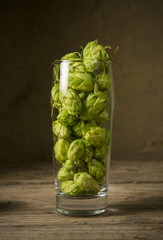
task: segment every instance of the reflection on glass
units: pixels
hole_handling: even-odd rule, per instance
[[[63,61],[61,64],[60,75],[60,90],[64,95],[67,91],[68,85],[68,81],[69,65],[69,61],[65,61],[67,60]]]

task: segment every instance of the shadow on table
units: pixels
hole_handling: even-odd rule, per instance
[[[19,201],[0,201],[0,213],[6,211],[4,212],[9,211],[15,211],[17,208],[17,210],[21,210],[25,208],[23,207],[27,204],[25,202]]]
[[[133,214],[138,213],[152,211],[157,209],[158,210],[163,210],[163,198],[162,196],[158,196],[156,197],[144,198],[134,201],[123,202],[109,205],[108,206],[107,211],[102,215],[107,217],[110,216],[117,216]]]

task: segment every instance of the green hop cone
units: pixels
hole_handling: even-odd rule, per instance
[[[107,102],[107,94],[98,90],[98,88],[97,84],[95,84],[94,93],[89,94],[85,101],[83,102],[83,106],[82,111],[80,115],[80,118],[84,120],[90,120],[94,119],[105,109]]]
[[[60,59],[62,60],[69,60],[69,72],[75,73],[74,72],[82,73],[86,72],[85,65],[84,66],[83,62],[80,57],[80,53],[76,52],[71,53],[67,54]]]
[[[104,109],[96,118],[95,120],[97,124],[105,123],[105,122],[109,120],[109,114],[107,110],[108,109]]]
[[[84,59],[84,63],[85,65],[86,71],[92,74],[93,75],[95,75],[100,72],[101,67],[102,63],[102,61],[94,59]]]
[[[77,52],[71,52],[73,53],[69,53],[65,55],[60,59],[63,60],[71,60],[69,61],[73,60],[71,61],[78,59],[79,59],[80,54]]]
[[[71,141],[70,139],[59,139],[56,143],[54,147],[55,158],[61,163],[65,162],[68,159],[67,154]]]
[[[72,179],[73,179],[73,177],[75,173],[75,169],[74,162],[71,160],[67,160],[62,168],[61,167],[59,171],[58,172],[58,176],[57,174],[59,181],[63,182],[64,181],[66,181]]]
[[[62,124],[57,120],[53,122],[52,126],[53,132],[58,138],[63,138],[61,139],[68,138],[71,134],[71,130],[66,126]]]
[[[98,44],[98,41],[96,40],[88,43],[85,47],[83,51],[83,55],[84,63],[88,72],[93,72],[97,70],[101,64],[101,61],[104,61],[109,59],[109,57],[106,51],[105,52],[106,47],[101,46],[103,45]]]
[[[78,118],[68,113],[68,111],[63,109],[61,112],[60,111],[57,117],[57,120],[61,123],[67,126],[72,126],[76,123],[77,119]]]
[[[102,46],[103,45],[98,44],[98,40],[94,40],[96,41],[92,41],[88,43],[85,47],[83,51],[83,59],[92,59],[105,60],[109,59],[109,57],[105,49],[107,48]]]
[[[99,179],[100,179],[105,176],[105,170],[104,165],[100,162],[94,159],[92,159],[88,164],[89,174],[91,175],[98,180]]]
[[[93,121],[88,122],[86,123],[82,120],[78,122],[73,126],[73,134],[78,138],[82,138],[90,128],[90,127],[95,126],[96,126],[95,122]]]
[[[85,144],[84,140],[80,139],[77,139],[73,141],[70,145],[68,152],[68,159],[73,160],[74,162],[78,160],[79,159],[81,159],[84,153],[85,149]]]
[[[93,149],[91,145],[92,144],[90,144],[87,142],[85,142],[85,151],[82,157],[82,158],[85,162],[89,162],[92,158],[93,154]]]
[[[106,130],[105,128],[97,127],[91,127],[89,131],[88,131],[84,137],[84,139],[88,142],[94,147],[100,147],[105,143],[106,137]]]
[[[61,102],[59,96],[59,83],[55,83],[51,91],[51,95],[52,105],[53,109],[54,107],[58,109],[61,107]]]
[[[92,78],[91,74],[87,73],[74,72],[72,73],[69,72],[68,79],[68,86],[78,91],[92,91],[93,89],[93,85]]]
[[[83,173],[78,173],[74,175],[74,181],[78,187],[80,187],[81,190],[86,193],[93,194],[97,194],[100,190],[100,186],[98,182],[89,174],[85,172],[81,172]]]
[[[93,158],[97,159],[101,159],[104,158],[107,153],[108,149],[108,146],[104,144],[103,146],[99,148],[95,148],[93,154]]]
[[[60,101],[61,101],[64,108],[64,109],[68,111],[68,113],[74,116],[78,117],[78,116],[80,113],[82,109],[82,104],[80,99],[75,91],[76,90],[74,90],[70,88],[68,88],[67,92],[65,94],[63,93],[60,94]]]
[[[70,62],[69,67],[69,72],[72,73],[76,73],[74,72],[79,73],[85,73],[86,71],[85,65],[84,64],[81,60],[80,58],[78,61],[74,62]]]
[[[96,76],[95,81],[98,85],[99,89],[99,90],[103,91],[108,89],[110,87],[111,83],[111,79],[110,74],[103,72],[105,73],[101,73]]]
[[[68,195],[74,196],[78,196],[82,194],[82,191],[78,185],[77,187],[77,185],[73,180],[69,180],[69,181],[62,182],[61,185],[61,189],[63,192],[64,193]]]

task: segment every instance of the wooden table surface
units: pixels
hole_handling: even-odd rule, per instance
[[[156,240],[163,239],[163,162],[159,161],[115,161],[113,159],[111,164],[108,208],[106,213],[97,216],[89,217],[71,217],[62,215],[56,212],[55,207],[55,194],[53,182],[53,171],[52,164],[43,162],[38,163],[34,165],[30,165],[15,167],[11,166],[1,167],[0,182],[0,240],[24,240],[28,239],[47,240],[60,240],[64,239],[69,240],[89,239],[90,240],[121,239],[126,240],[139,239],[143,240],[147,239]]]

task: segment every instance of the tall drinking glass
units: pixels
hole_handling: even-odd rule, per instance
[[[110,60],[102,61],[90,59],[84,60],[55,60],[53,67],[53,80],[51,94],[51,104],[52,128],[54,145],[53,149],[54,179],[56,194],[56,207],[57,211],[63,214],[78,216],[84,216],[100,214],[106,211],[108,194],[109,173],[111,154],[112,124],[113,124],[114,93],[112,71],[112,66]],[[90,69],[89,72],[84,69]]]

